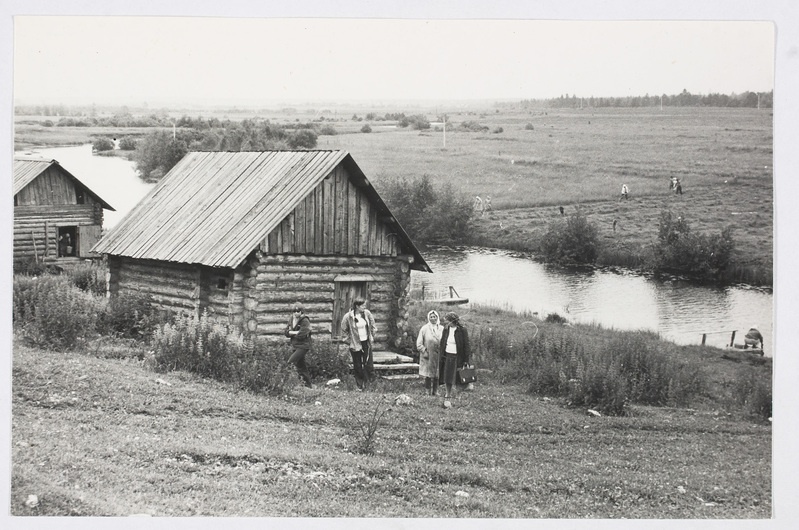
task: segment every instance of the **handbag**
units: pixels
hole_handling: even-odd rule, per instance
[[[465,367],[461,368],[456,371],[456,378],[459,384],[464,384],[475,383],[477,379],[476,374],[476,370],[474,366],[470,365]]]

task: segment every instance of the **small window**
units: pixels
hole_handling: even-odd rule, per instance
[[[76,188],[76,203],[81,205],[86,203],[85,202],[85,195],[84,190],[80,188]]]
[[[220,290],[227,290],[228,286],[228,282],[227,278],[223,277],[218,277],[216,280],[216,288]]]

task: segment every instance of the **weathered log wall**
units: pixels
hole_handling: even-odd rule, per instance
[[[294,304],[300,301],[311,320],[316,341],[327,342],[331,340],[334,327],[334,301],[337,278],[349,278],[368,277],[369,307],[376,320],[376,349],[397,348],[407,337],[408,306],[407,301],[410,285],[409,262],[407,258],[376,257],[267,255],[259,252],[249,260],[247,266],[236,271],[231,307],[234,312],[231,321],[256,336],[270,340],[284,340],[283,331]]]
[[[52,259],[57,257],[58,226],[102,226],[103,218],[103,210],[100,204],[93,201],[87,196],[87,204],[60,205],[16,206],[14,210],[14,260],[38,258],[40,261],[46,258]]]
[[[108,256],[109,274],[109,290],[112,296],[123,293],[140,293],[151,296],[155,306],[163,310],[181,313],[196,314],[200,307],[199,269],[194,265],[147,260],[138,260],[124,257]]]

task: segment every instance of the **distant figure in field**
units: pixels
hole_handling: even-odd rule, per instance
[[[613,232],[616,232],[617,222],[619,220],[615,219],[614,219],[612,224],[613,228]]]
[[[485,200],[483,214],[487,212],[492,211],[491,199],[491,195],[487,195]]]
[[[758,343],[760,350],[764,349],[764,340],[762,335],[757,328],[757,325],[753,325],[745,335],[745,339],[744,350],[751,346],[753,349],[758,347]]]
[[[623,184],[621,192],[621,196],[620,199],[628,200],[629,190],[627,184]]]
[[[670,191],[674,191],[676,188],[677,178],[675,177],[671,177],[670,180],[670,185],[669,189]]]
[[[473,204],[473,209],[478,212],[482,215],[484,211],[484,206],[483,201],[479,195],[475,197]]]
[[[677,178],[675,184],[675,190],[674,188],[675,194],[682,195],[682,188],[681,183],[679,178]]]
[[[564,207],[560,206],[559,209],[561,215],[564,215],[565,213]]]

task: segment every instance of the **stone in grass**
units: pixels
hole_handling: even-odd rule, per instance
[[[26,502],[25,500],[25,505],[30,508],[33,508],[38,507],[39,503],[38,496],[36,495],[28,495]]]
[[[468,498],[470,494],[464,491],[460,490],[456,492],[455,495],[460,497],[464,497]]]
[[[326,382],[326,386],[335,386],[339,384],[340,384],[341,380],[337,378],[333,379],[332,379]]]
[[[452,407],[452,405],[451,401],[447,400],[446,399],[443,403],[443,407],[447,409]]]
[[[587,412],[590,415],[596,417],[601,417],[601,416],[600,412],[596,411],[597,410],[588,409]]]
[[[411,404],[412,400],[408,395],[404,394],[399,394],[395,399],[395,404],[398,405],[407,405]]]

